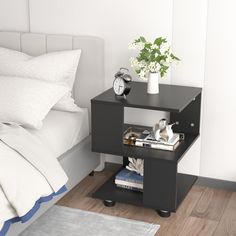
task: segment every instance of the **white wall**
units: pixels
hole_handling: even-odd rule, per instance
[[[201,175],[213,178],[236,181],[236,139],[235,137],[236,131],[236,58],[235,60],[236,50],[236,29],[235,25],[236,19],[236,0],[209,0],[208,23],[207,45],[206,56],[206,67],[204,89],[204,110],[202,132]]]
[[[29,29],[29,19],[28,4],[28,0],[0,0],[0,28],[1,30],[16,31],[28,31]]]
[[[172,39],[173,51],[181,58],[181,62],[177,65],[172,65],[172,82],[173,84],[203,87],[204,83],[205,63],[206,29],[207,31],[207,0],[174,0],[173,17],[173,37]],[[185,155],[178,167],[179,172],[200,175],[201,140],[201,136],[194,145]]]
[[[121,65],[128,66],[130,53],[127,48],[130,42],[135,38],[142,35],[152,38],[158,35],[163,35],[167,37],[171,40],[172,30],[172,0],[122,0],[117,1],[107,0],[85,0],[30,0],[31,18],[31,30],[34,32],[59,33],[68,34],[83,34],[100,36],[105,39],[106,61],[106,83],[107,87],[112,85],[114,74]]]
[[[236,152],[234,147],[236,128],[236,94],[236,81],[234,77],[236,64],[234,57],[236,53],[236,29],[234,23],[236,19],[235,11],[236,7],[236,0],[224,0],[139,0],[121,1],[103,0],[98,1],[86,0],[30,0],[30,21],[27,0],[0,0],[0,30],[28,31],[48,33],[79,34],[97,35],[105,39],[106,61],[106,87],[110,87],[113,80],[113,73],[122,65],[129,65],[128,59],[131,54],[127,49],[129,42],[136,37],[142,34],[150,38],[160,35],[166,36],[172,42],[174,51],[182,60],[181,64],[172,68],[172,78],[162,82],[203,87],[203,108],[201,137],[186,156],[179,168],[180,172],[199,173],[203,176],[228,180],[236,181]],[[127,109],[126,114],[126,121],[136,120],[136,123],[153,123],[158,120],[161,115],[154,112],[149,112],[144,116],[140,116],[140,111]]]

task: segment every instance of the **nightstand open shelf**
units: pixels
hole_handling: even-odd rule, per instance
[[[131,92],[127,99],[116,97],[112,89],[108,90],[91,100],[92,112],[92,151],[123,156],[124,166],[127,162],[127,157],[132,157],[144,159],[144,186],[143,193],[117,188],[114,182],[115,175],[111,178],[92,195],[100,199],[137,205],[148,207],[169,212],[175,212],[179,205],[187,194],[198,177],[195,176],[177,173],[177,167],[179,162],[183,156],[195,142],[199,136],[201,101],[201,88],[190,87],[170,85],[160,85],[160,93],[156,95],[150,95],[146,93],[146,83],[133,82]],[[125,130],[132,125],[128,124],[124,124],[124,107],[131,107],[154,110],[166,111],[170,113],[170,122],[176,122],[179,124],[174,126],[174,132],[185,133],[185,139],[174,152],[134,146],[123,145],[123,135]]]
[[[186,134],[185,136],[185,140],[182,141],[175,151],[168,151],[150,148],[138,147],[137,146],[123,145],[123,152],[122,156],[129,157],[134,157],[143,159],[148,158],[161,159],[167,161],[172,161],[178,163],[181,159],[186,151],[190,148],[197,139],[199,136],[199,134]],[[128,124],[124,124],[125,131],[128,127],[144,127],[142,128],[150,129],[150,127],[144,126],[140,126]]]
[[[114,184],[115,180],[115,175],[119,172],[117,172],[105,182],[93,195],[94,198],[105,200],[109,199],[115,202],[130,204],[138,206],[144,206],[149,207],[148,205],[146,206],[144,202],[143,201],[143,195],[145,192],[145,185],[144,188],[144,193],[127,189],[120,188],[118,187]],[[197,179],[197,177],[195,176],[184,174],[177,173],[177,185],[178,191],[177,193],[176,210],[185,197],[189,190]],[[119,170],[120,171],[123,167],[122,165]],[[144,177],[145,179],[145,175],[144,173]]]

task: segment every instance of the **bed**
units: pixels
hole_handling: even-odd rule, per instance
[[[78,49],[82,49],[82,54],[77,72],[76,79],[73,89],[73,93],[76,103],[84,109],[77,113],[73,113],[51,110],[44,121],[42,129],[38,130],[29,130],[32,134],[38,137],[53,150],[64,170],[69,178],[66,189],[70,190],[92,171],[100,165],[100,155],[97,153],[92,153],[90,147],[90,99],[100,93],[104,88],[104,43],[102,39],[96,37],[88,36],[49,35],[19,32],[0,32],[0,46],[24,52],[30,55],[35,56],[50,52],[63,50]],[[65,193],[56,197],[52,200],[42,205],[35,215],[26,223],[17,223],[13,224],[7,234],[10,236],[17,235],[21,232],[61,198]],[[58,123],[62,124],[60,126],[56,125]]]

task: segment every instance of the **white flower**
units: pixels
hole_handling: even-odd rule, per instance
[[[132,66],[133,68],[138,66],[139,63],[137,59],[133,57],[131,57],[130,60],[131,64],[131,68]]]
[[[151,72],[155,72],[156,68],[156,63],[155,62],[151,62],[148,66],[149,71]]]
[[[152,51],[154,49],[158,49],[158,46],[156,44],[152,44],[151,47]]]
[[[131,43],[128,47],[130,49],[137,49],[141,50],[144,49],[145,45],[145,43],[141,42],[135,42]]]
[[[145,46],[145,43],[141,42],[139,42],[136,44],[139,50],[143,50]]]
[[[170,55],[169,55],[166,60],[165,62],[168,64],[170,64],[172,61],[172,59]]]
[[[168,51],[170,47],[168,43],[163,43],[162,45],[161,43],[160,50],[161,54],[164,54]]]
[[[143,60],[139,62],[139,66],[142,67],[146,67],[147,65],[147,63]]]
[[[139,74],[138,74],[140,78],[141,79],[145,80],[146,78],[146,73],[147,73],[145,69],[144,69],[142,70],[141,70]]]
[[[156,72],[159,72],[160,68],[160,64],[158,62],[156,65]]]
[[[128,47],[130,49],[136,49],[137,47],[135,42],[131,43]]]
[[[151,62],[148,66],[148,70],[151,72],[159,72],[160,68],[160,67],[159,63],[153,62]]]

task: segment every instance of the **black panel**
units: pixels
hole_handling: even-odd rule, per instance
[[[200,123],[201,103],[201,94],[199,94],[182,112],[178,113],[171,113],[170,115],[170,119],[171,123],[178,121],[179,124],[178,125],[174,125],[173,128],[174,132],[178,132],[195,134],[199,134]]]
[[[155,209],[171,211],[175,211],[176,207],[176,176],[177,166],[175,163],[151,159],[147,159],[144,163],[144,185],[143,202],[145,206],[151,207]]]
[[[197,176],[190,175],[178,173],[177,176],[177,207],[179,206],[186,196],[187,194],[190,190],[193,185],[196,181],[197,180]]]
[[[128,157],[123,156],[123,165],[124,167],[128,165],[129,163]]]
[[[100,95],[94,98],[93,101],[98,102],[108,102],[113,104],[122,106],[127,107],[143,108],[145,109],[166,111],[173,112],[179,112],[183,110],[197,95],[201,93],[201,88],[181,86],[160,84],[160,90],[159,94],[155,94],[153,95],[147,94],[147,83],[136,82],[132,82],[132,88],[130,93],[127,97],[127,99],[116,97],[112,88],[106,91]]]
[[[115,155],[122,155],[123,151],[123,131],[122,127],[123,123],[124,115],[123,116],[124,111],[123,107],[119,106],[115,106],[111,104],[107,103],[93,103],[93,101],[91,105],[92,109],[91,115],[92,123],[92,151],[104,153],[111,153]]]

